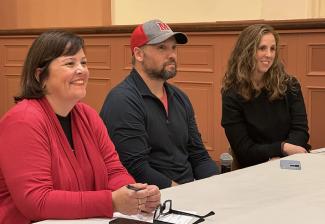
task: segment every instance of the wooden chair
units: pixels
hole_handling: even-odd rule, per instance
[[[232,150],[230,146],[228,150],[229,154],[233,157],[233,160],[231,170],[233,171],[241,168],[241,167],[237,159],[235,154]]]

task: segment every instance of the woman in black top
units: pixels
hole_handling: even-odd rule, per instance
[[[305,106],[300,86],[297,79],[289,75],[285,72],[284,67],[279,58],[279,37],[272,27],[264,24],[258,24],[250,26],[243,30],[239,37],[228,62],[227,70],[222,82],[222,124],[231,147],[241,167],[245,167],[257,164],[273,159],[297,153],[306,153],[310,146],[307,143],[309,139],[307,118]]]

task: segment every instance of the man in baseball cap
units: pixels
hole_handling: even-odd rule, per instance
[[[151,20],[136,27],[131,36],[132,64],[133,68],[125,80],[110,91],[101,110],[100,115],[104,121],[121,160],[132,176],[139,182],[157,185],[160,189],[211,176],[218,173],[218,168],[205,149],[197,127],[193,109],[188,97],[182,90],[166,81],[177,74],[177,44],[187,44],[187,36],[180,32],[173,32],[168,25],[159,20]]]

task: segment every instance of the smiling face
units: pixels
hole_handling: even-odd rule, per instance
[[[73,105],[86,96],[86,88],[88,81],[89,76],[89,72],[87,66],[87,61],[83,49],[80,49],[75,55],[67,56],[61,56],[53,60],[49,66],[49,76],[45,83],[45,87],[47,92],[46,97],[52,104],[61,105]]]
[[[256,61],[256,68],[255,72],[257,76],[263,76],[263,74],[267,72],[272,65],[274,61],[276,54],[276,41],[274,36],[272,33],[268,33],[263,35],[257,49],[255,57]]]

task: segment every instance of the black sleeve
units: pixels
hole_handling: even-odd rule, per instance
[[[219,174],[219,170],[215,162],[211,158],[208,153],[204,145],[195,120],[194,111],[192,106],[188,98],[184,96],[188,119],[189,133],[189,141],[187,147],[189,154],[189,161],[192,167],[195,179],[200,179],[212,176],[213,175]]]
[[[301,90],[301,88],[299,84],[297,84],[297,91],[294,92],[290,91],[289,92],[286,98],[289,106],[289,109],[291,117],[291,122],[290,129],[288,137],[285,141],[285,142],[303,147],[309,150],[309,146],[307,143],[309,139],[308,128],[308,124],[306,111],[303,96]]]
[[[232,92],[223,94],[222,99],[222,126],[224,127],[226,135],[232,149],[235,154],[240,165],[244,167],[253,165],[261,163],[269,160],[269,158],[282,156],[281,147],[281,143],[280,141],[269,144],[258,144],[253,141],[249,135],[247,129],[246,125],[245,118],[239,96]]]
[[[117,92],[112,91],[106,100],[100,113],[101,116],[108,130],[110,136],[114,144],[123,164],[134,178],[138,182],[152,184],[156,185],[160,188],[171,187],[171,180],[161,173],[151,167],[148,161],[148,159],[151,148],[148,142],[148,137],[145,125],[145,121],[146,117],[145,112],[142,108],[144,108],[140,100],[135,97],[129,97],[124,94],[120,94]]]

